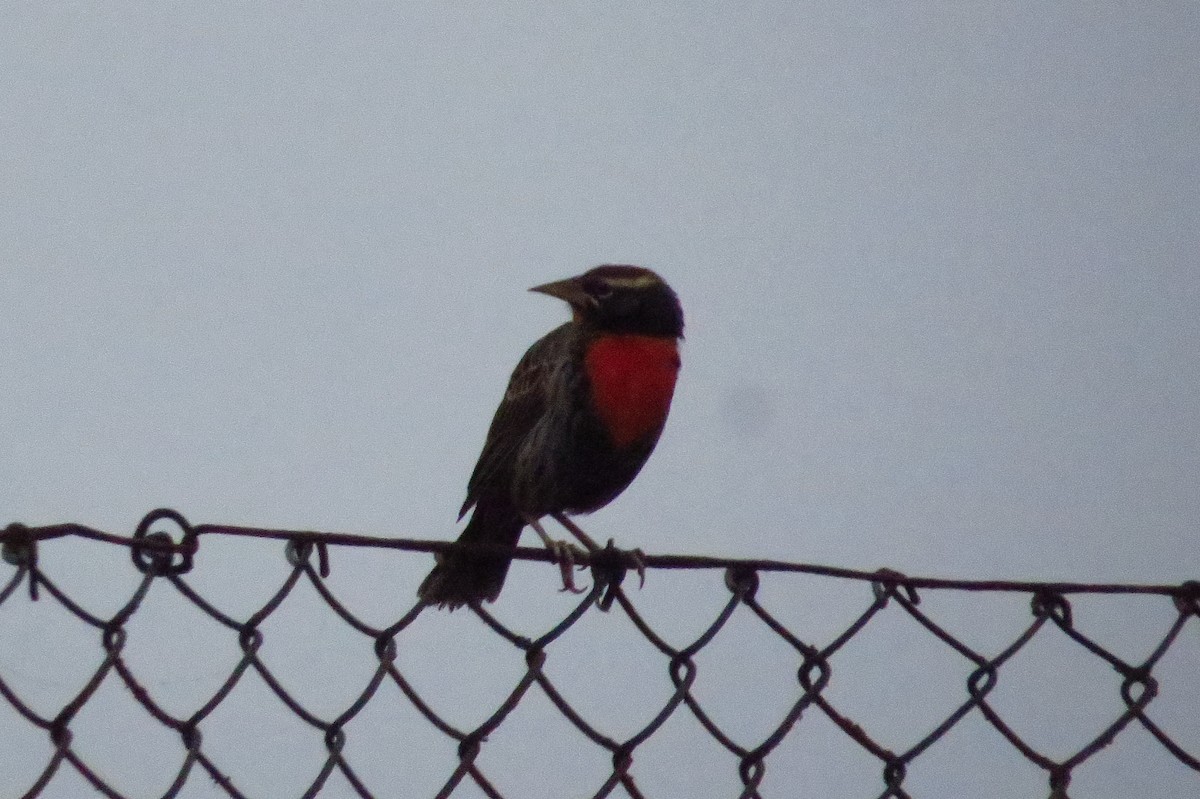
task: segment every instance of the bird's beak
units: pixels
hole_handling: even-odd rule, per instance
[[[591,302],[591,298],[583,289],[577,278],[570,278],[540,285],[531,288],[530,291],[545,294],[563,300],[575,308],[582,308]]]

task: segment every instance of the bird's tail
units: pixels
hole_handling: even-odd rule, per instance
[[[476,600],[494,601],[499,595],[511,562],[511,556],[454,551],[449,551],[441,555],[438,563],[418,588],[418,596],[431,605],[453,609]],[[489,546],[515,547],[526,522],[510,503],[483,498],[476,506],[468,523],[457,541],[461,544],[481,544]]]

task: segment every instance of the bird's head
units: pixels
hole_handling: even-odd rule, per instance
[[[663,336],[682,338],[684,324],[682,308],[674,291],[655,272],[641,267],[625,265],[601,265],[575,277],[536,286],[529,290],[562,299],[571,306],[575,321],[608,332]]]

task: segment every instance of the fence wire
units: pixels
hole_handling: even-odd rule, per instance
[[[33,602],[50,600],[99,634],[102,656],[82,688],[54,714],[39,713],[0,672],[0,695],[9,708],[48,738],[51,755],[21,796],[37,798],[62,771],[73,770],[103,796],[125,799],[116,777],[91,764],[73,744],[72,724],[105,682],[115,676],[151,718],[178,738],[182,762],[163,798],[180,796],[198,779],[216,786],[219,795],[249,799],[206,747],[203,730],[247,673],[257,673],[286,710],[322,736],[325,762],[302,796],[321,797],[335,771],[364,799],[395,794],[395,787],[370,786],[346,750],[349,726],[389,682],[431,726],[455,742],[458,761],[435,795],[442,799],[466,784],[495,799],[506,796],[480,762],[489,740],[536,687],[570,725],[606,754],[612,766],[603,782],[578,795],[645,797],[635,778],[638,751],[675,716],[690,715],[736,764],[741,799],[762,798],[769,759],[803,720],[820,713],[876,763],[882,776],[881,798],[910,798],[906,777],[915,761],[969,717],[982,717],[1023,759],[1044,774],[1050,799],[1066,799],[1074,770],[1097,756],[1131,726],[1143,728],[1164,751],[1193,775],[1200,796],[1200,752],[1190,751],[1151,717],[1148,709],[1160,692],[1154,670],[1187,630],[1189,636],[1200,636],[1200,582],[1152,585],[953,580],[911,577],[889,570],[870,572],[776,561],[668,555],[638,555],[647,569],[723,569],[728,598],[710,623],[687,646],[673,647],[640,613],[621,586],[635,561],[631,553],[609,548],[581,559],[592,570],[593,586],[563,618],[536,639],[520,635],[478,604],[460,612],[473,613],[523,658],[524,672],[506,697],[476,726],[464,730],[443,716],[416,689],[397,664],[404,634],[421,614],[438,612],[418,602],[388,626],[369,625],[338,598],[328,584],[331,547],[360,547],[434,553],[454,548],[454,543],[206,524],[193,526],[178,512],[164,508],[147,514],[131,537],[116,535],[75,524],[31,527],[13,523],[0,532],[3,559],[16,569],[0,587],[0,618],[26,595]],[[898,608],[970,665],[960,704],[903,752],[890,749],[829,696],[834,657],[887,607]],[[1047,628],[1055,628],[1117,675],[1121,711],[1091,739],[1066,757],[1050,757],[1008,722],[989,698],[1000,682],[1002,668]],[[634,734],[618,738],[593,725],[562,693],[544,668],[551,646],[588,614],[599,610],[621,615],[661,656],[672,687],[670,696]],[[188,715],[171,714],[124,658],[127,630],[154,582],[167,582],[192,606],[235,636],[241,655],[218,689]],[[322,719],[286,688],[263,657],[264,625],[302,580],[307,580],[332,611],[356,633],[369,639],[376,662],[366,686],[338,716]],[[752,745],[738,742],[705,707],[694,688],[698,673],[697,658],[720,634],[738,608],[746,608],[793,654],[795,694],[777,710],[782,717],[771,733]],[[202,536],[278,539],[284,542],[289,569],[281,585],[258,610],[242,620],[225,614],[188,584]],[[869,589],[860,612],[850,625],[828,642],[803,641],[759,601],[759,575],[773,571],[863,582]],[[133,595],[107,619],[93,614],[65,592],[39,564],[39,545],[60,538],[84,538],[126,548],[140,577]],[[997,652],[978,652],[921,609],[921,591],[1016,592],[1029,596],[1030,617],[1023,630]],[[1160,598],[1173,618],[1141,661],[1129,662],[1074,625],[1071,597],[1091,594],[1142,595]],[[543,549],[517,548],[516,559],[551,561]],[[787,795],[806,793],[803,786],[790,786]]]

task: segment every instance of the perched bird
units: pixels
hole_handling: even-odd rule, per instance
[[[564,589],[573,589],[571,547],[550,539],[538,521],[549,514],[591,549],[597,547],[566,515],[588,513],[605,506],[627,487],[651,455],[666,422],[680,365],[679,341],[683,336],[683,312],[675,292],[652,270],[629,265],[603,265],[570,279],[539,285],[529,290],[565,300],[571,307],[573,318],[533,344],[517,365],[489,429],[483,449],[470,480],[459,518],[475,509],[458,542],[514,547],[527,523],[555,553],[563,571]],[[512,557],[459,551],[446,552],[418,589],[418,596],[429,604],[453,608],[478,600],[495,601],[501,590]]]

